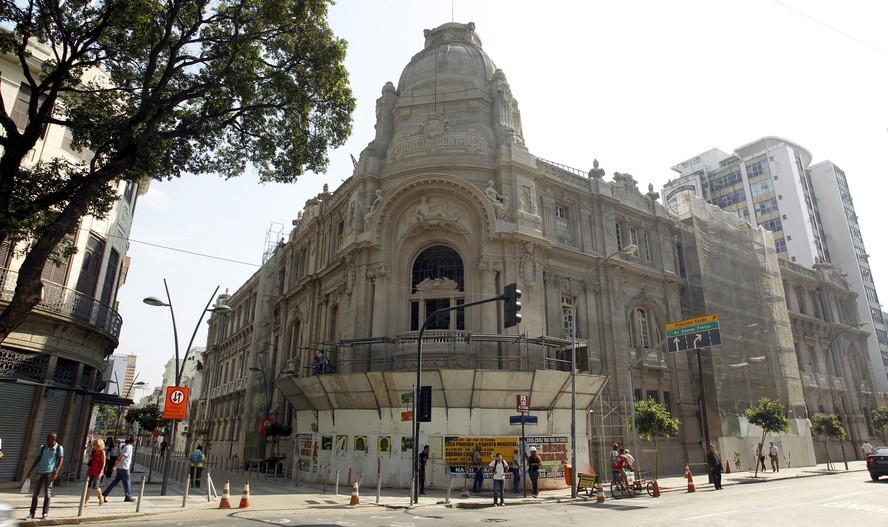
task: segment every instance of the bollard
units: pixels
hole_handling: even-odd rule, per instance
[[[137,500],[136,510],[137,514],[140,510],[145,487],[145,476],[141,476],[140,481],[140,487]]]
[[[206,473],[207,500],[208,504],[211,500],[211,495],[214,494],[214,489],[211,476],[209,468]]]
[[[338,468],[336,471],[336,476],[334,490],[334,494],[338,496],[339,492],[340,471]]]
[[[450,481],[445,500],[445,505],[450,503],[450,500],[452,489],[454,478],[451,476],[449,479]]]
[[[377,480],[376,497],[376,501],[377,505],[380,501],[381,491],[381,479],[382,481],[381,473],[381,459],[377,458]]]
[[[89,478],[85,478],[82,492],[79,506],[78,510],[77,517],[81,517],[82,515],[87,494],[89,490],[88,486]]]
[[[182,508],[186,508],[186,502],[188,497],[190,485],[191,478],[190,477],[185,480],[185,481],[183,497]]]

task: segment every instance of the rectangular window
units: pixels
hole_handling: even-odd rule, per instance
[[[712,179],[709,184],[711,193],[722,189],[730,187],[742,182],[742,177],[739,171],[732,172],[724,176]]]
[[[105,242],[93,235],[90,235],[85,249],[79,277],[76,286],[76,291],[89,297],[93,298],[95,294],[102,262],[104,254]]]
[[[664,390],[663,395],[663,405],[667,411],[671,414],[672,413],[670,392]]]
[[[623,238],[622,231],[620,223],[616,223],[615,226],[616,239],[617,243],[617,247],[620,248],[624,247],[623,242]]]
[[[758,162],[747,166],[747,178],[753,178],[760,175],[764,173],[763,160]]]
[[[757,216],[763,216],[767,214],[778,210],[777,200],[773,198],[759,202],[756,205]]]
[[[639,244],[638,232],[636,228],[631,228],[630,226],[629,231],[629,242],[630,244],[638,246]]]
[[[573,334],[574,320],[574,311],[573,306],[574,300],[572,296],[567,294],[562,294],[563,325],[562,330],[564,336],[569,336]]]
[[[560,206],[555,205],[555,216],[556,228],[563,230],[569,230],[569,225],[567,212],[565,208]]]
[[[651,249],[650,248],[649,236],[647,232],[643,232],[642,241],[643,243],[641,247],[642,253],[643,258],[648,261],[652,261]]]
[[[114,298],[114,294],[116,286],[117,269],[119,261],[119,255],[117,251],[112,249],[110,253],[106,268],[100,302],[110,307]]]
[[[641,398],[641,390],[639,389],[634,389],[633,398],[634,398],[634,402],[639,402]]]
[[[784,238],[780,238],[775,240],[775,247],[778,253],[783,253],[787,252],[787,248],[785,239]]]

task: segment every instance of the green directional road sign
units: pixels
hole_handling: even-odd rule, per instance
[[[718,314],[714,314],[672,323],[666,325],[666,334],[669,351],[673,352],[686,351],[721,344]]]

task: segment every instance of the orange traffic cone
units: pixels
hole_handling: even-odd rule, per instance
[[[243,490],[242,497],[238,508],[250,508],[250,498],[249,485],[249,481],[246,481],[245,486]]]
[[[730,474],[731,472],[730,462],[728,461],[726,461],[725,466],[725,472],[726,474]]]
[[[688,486],[687,491],[688,493],[692,493],[696,491],[693,481],[691,473],[689,469],[689,465],[687,463],[686,466],[686,476],[688,480]]]
[[[653,492],[652,497],[660,497],[660,491],[658,483],[656,479],[653,482]]]
[[[226,508],[231,508],[230,499],[230,484],[227,479],[224,487],[223,494],[219,506],[220,509]]]
[[[353,506],[360,505],[359,490],[357,479],[354,483],[350,503],[349,505]]]
[[[605,502],[605,498],[603,490],[601,483],[600,482],[597,489],[596,502],[597,503],[603,503]]]

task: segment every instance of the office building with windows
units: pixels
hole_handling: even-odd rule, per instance
[[[811,165],[812,154],[800,145],[779,137],[765,137],[738,148],[732,155],[715,148],[671,167],[681,175],[667,183],[662,190],[664,203],[668,209],[674,209],[677,197],[681,192],[690,191],[725,210],[736,214],[754,226],[761,226],[773,233],[775,246],[780,257],[809,269],[824,264],[832,264],[846,274],[849,287],[858,295],[855,306],[856,316],[860,321],[869,323],[867,352],[876,378],[876,390],[888,393],[888,334],[852,199],[848,180],[844,172],[832,162],[824,161]]]

